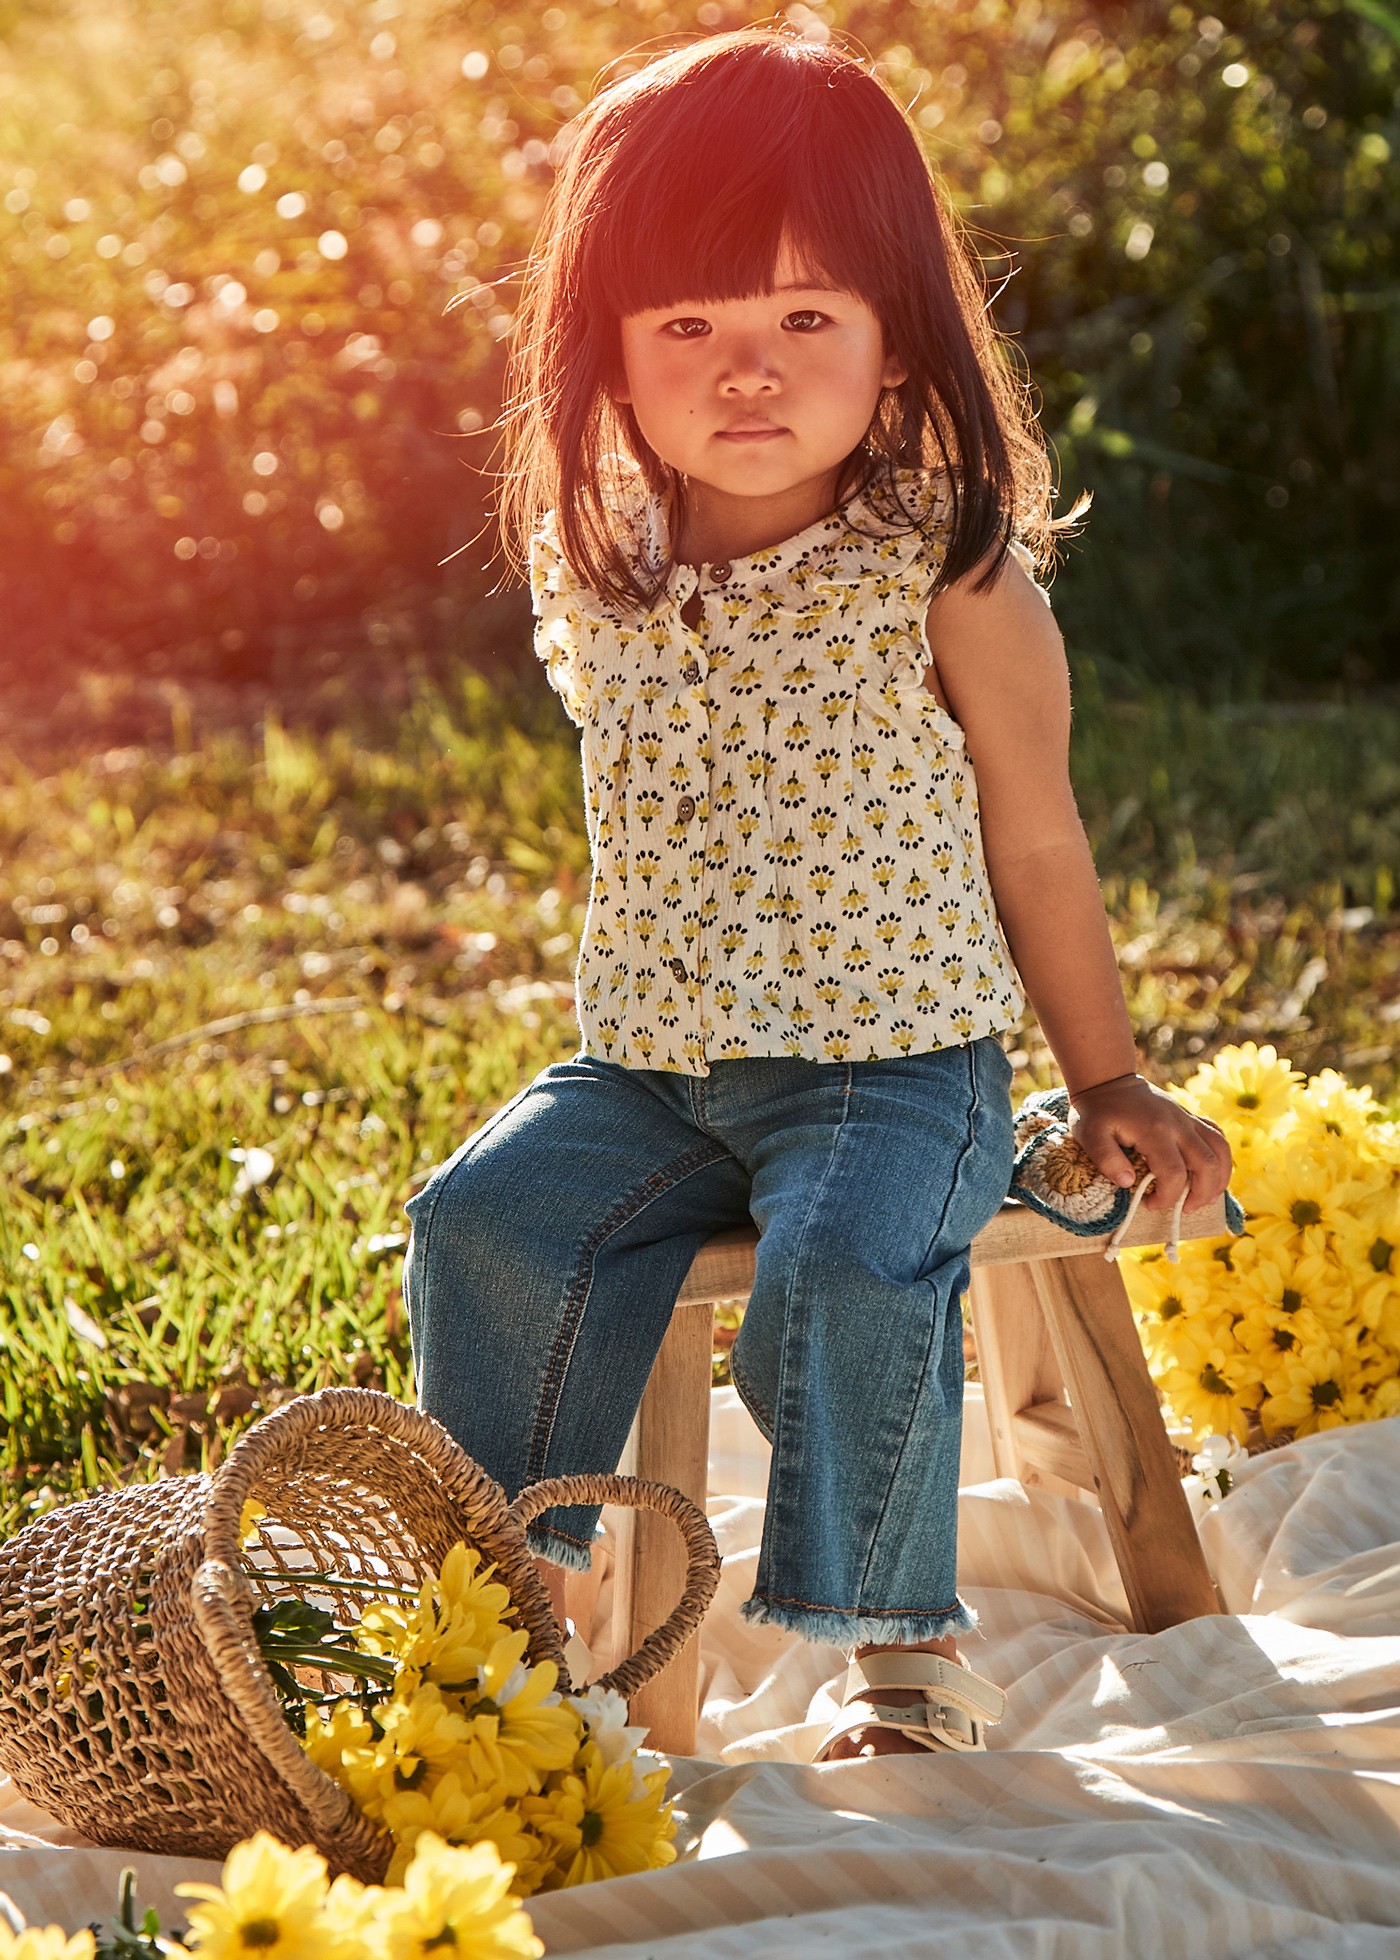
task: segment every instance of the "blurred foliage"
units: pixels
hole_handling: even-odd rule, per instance
[[[746,22],[738,6],[634,0],[537,10],[505,0],[11,0],[0,9],[0,242],[11,275],[0,295],[0,590],[9,595],[0,677],[23,678],[56,658],[189,676],[266,675],[314,642],[417,639],[433,657],[521,658],[524,606],[479,603],[495,579],[486,475],[515,288],[563,126],[627,51]],[[1392,157],[1400,145],[1398,0],[1234,0],[1217,15],[1155,0],[834,0],[785,10],[797,31],[851,36],[871,53],[913,116],[1000,289],[995,310],[1025,351],[1069,492],[1088,484],[1097,496],[1083,549],[1074,546],[1055,595],[1073,649],[1093,655],[1106,686],[1184,682],[1214,698],[1368,685],[1396,678],[1400,587],[1392,541],[1400,518],[1400,290]]]
[[[588,870],[574,735],[547,696],[506,690],[468,673],[445,691],[420,686],[403,714],[386,721],[371,705],[329,737],[268,718],[258,737],[186,724],[180,748],[121,746],[37,774],[16,755],[0,773],[0,1537],[54,1503],[102,1484],[210,1465],[257,1414],[295,1392],[348,1380],[410,1395],[411,1358],[397,1298],[409,1195],[429,1170],[542,1066],[576,1048],[571,975],[584,915]],[[1400,1111],[1400,917],[1393,904],[1400,853],[1400,709],[1348,708],[1302,717],[1205,710],[1178,695],[1115,705],[1083,690],[1073,772],[1101,872],[1130,1012],[1152,1074],[1178,1082],[1229,1040],[1273,1042],[1301,1068],[1339,1067]],[[1029,1015],[1011,1048],[1018,1097],[1053,1080],[1049,1052]]]

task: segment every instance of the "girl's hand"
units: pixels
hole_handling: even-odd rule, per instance
[[[1136,1183],[1138,1173],[1125,1152],[1131,1146],[1138,1151],[1154,1175],[1154,1185],[1142,1202],[1145,1209],[1169,1210],[1189,1185],[1189,1205],[1193,1209],[1217,1202],[1227,1186],[1232,1165],[1231,1152],[1223,1131],[1214,1123],[1196,1116],[1138,1075],[1081,1091],[1072,1098],[1071,1133],[1110,1181],[1127,1188]]]

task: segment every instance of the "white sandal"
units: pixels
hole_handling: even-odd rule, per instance
[[[843,1705],[814,1759],[818,1764],[829,1760],[829,1750],[840,1738],[862,1727],[894,1729],[929,1750],[985,1751],[985,1725],[1000,1722],[1007,1701],[1006,1692],[964,1666],[933,1653],[891,1649],[850,1661],[842,1698]],[[923,1703],[895,1705],[859,1697],[892,1689],[920,1690]]]

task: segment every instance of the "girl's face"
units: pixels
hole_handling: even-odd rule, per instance
[[[841,465],[867,434],[882,390],[902,383],[907,370],[885,350],[881,322],[863,298],[822,285],[818,274],[796,265],[785,247],[774,272],[774,291],[756,297],[680,304],[625,316],[620,323],[624,382],[616,396],[631,406],[642,434],[662,461],[684,474],[700,537],[738,538],[740,542],[719,545],[736,555],[793,534],[832,511]]]

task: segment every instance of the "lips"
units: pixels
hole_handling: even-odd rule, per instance
[[[716,432],[721,439],[746,441],[763,440],[782,435],[788,432],[781,426],[768,423],[743,423],[726,428]]]

